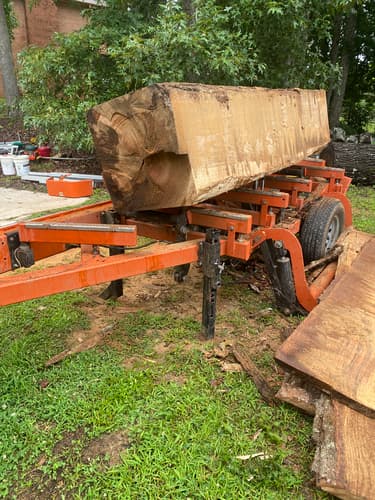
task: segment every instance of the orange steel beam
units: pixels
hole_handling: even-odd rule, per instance
[[[309,158],[300,161],[295,164],[295,166],[320,166],[324,167],[326,165],[326,161],[322,159],[314,158]]]
[[[260,205],[266,202],[269,206],[281,208],[287,208],[289,204],[289,193],[279,192],[265,191],[246,189],[229,192],[218,196],[214,199],[221,200],[232,201],[236,201],[244,203],[256,204]]]
[[[296,190],[300,192],[311,192],[312,188],[312,181],[309,179],[304,179],[296,177],[295,178],[274,174],[276,175],[265,176],[265,187],[275,188],[287,191],[292,191]]]
[[[161,224],[150,222],[140,221],[136,219],[129,218],[125,218],[124,221],[127,224],[136,226],[138,235],[141,236],[162,241],[176,241],[177,236],[177,232],[174,226],[166,224]],[[204,234],[202,237],[204,238]]]
[[[33,219],[34,222],[56,222],[61,221],[92,223],[96,223],[100,222],[100,213],[112,208],[112,201],[105,201],[83,207],[72,209],[43,216]],[[19,223],[0,228],[0,273],[8,271],[12,269],[11,265],[11,261],[7,245],[4,247],[3,242],[7,240],[6,235],[10,233],[18,231],[19,227]],[[30,246],[33,252],[35,261],[66,251],[65,244],[61,243],[31,242]]]
[[[345,175],[344,169],[327,167],[308,166],[304,168],[304,174],[308,177],[321,177],[329,179],[333,178],[336,179],[343,179]]]
[[[206,227],[211,227],[224,230],[231,230],[240,233],[250,233],[252,226],[252,216],[244,213],[237,213],[220,209],[217,206],[205,204],[206,205],[199,205],[188,210],[187,213],[187,217],[189,224],[198,225]]]
[[[118,246],[135,246],[137,243],[137,234],[136,227],[127,225],[86,224],[51,222],[34,222],[20,223],[18,229],[20,241],[25,242],[50,242],[80,244]]]
[[[298,239],[292,232],[287,229],[279,228],[267,228],[259,230],[261,241],[271,239],[275,241],[279,240],[283,242],[285,249],[289,252],[290,256],[293,275],[297,298],[299,302],[307,311],[311,311],[317,304],[317,298],[313,296],[306,280],[302,250],[301,246]]]
[[[196,262],[198,258],[200,239],[167,245],[158,243],[149,248],[133,253],[108,257],[102,257],[98,255],[86,256],[84,260],[79,263],[69,264],[0,278],[0,305],[6,305],[45,296],[94,285],[127,277],[163,269],[187,263]],[[224,251],[226,245],[224,241],[222,247]]]

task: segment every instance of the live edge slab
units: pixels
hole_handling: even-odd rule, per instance
[[[320,90],[285,89],[280,90],[251,87],[230,87],[183,83],[162,83],[143,88],[99,105],[89,111],[88,120],[93,137],[97,156],[103,172],[103,178],[118,213],[193,205],[243,185],[289,166],[323,148],[330,141],[325,92]]]
[[[363,245],[360,252],[351,265],[335,279],[331,287],[325,294],[322,301],[308,316],[282,345],[276,354],[277,360],[328,391],[336,398],[358,411],[370,417],[375,417],[375,237],[368,236],[368,240]]]

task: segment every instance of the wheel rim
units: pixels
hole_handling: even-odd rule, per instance
[[[325,247],[326,251],[330,250],[334,245],[340,233],[340,221],[339,216],[335,215],[332,220],[329,226],[326,239]]]

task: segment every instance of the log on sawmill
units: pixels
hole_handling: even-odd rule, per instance
[[[344,168],[347,175],[352,178],[354,184],[367,185],[375,185],[375,144],[363,144],[336,142],[331,142],[321,153],[321,158],[325,159],[328,166],[335,167]]]
[[[105,182],[116,210],[121,213],[144,210],[192,205],[246,184],[288,166],[321,149],[329,143],[329,131],[324,91],[295,89],[287,90],[276,90],[246,87],[228,87],[181,83],[164,83],[150,86],[99,105],[89,111],[88,119]]]

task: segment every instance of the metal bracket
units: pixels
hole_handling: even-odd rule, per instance
[[[14,231],[7,234],[7,239],[8,247],[10,252],[12,269],[17,269],[23,267],[27,268],[32,266],[35,262],[34,255],[32,250],[30,246],[26,243],[21,243],[19,233],[18,231]]]

